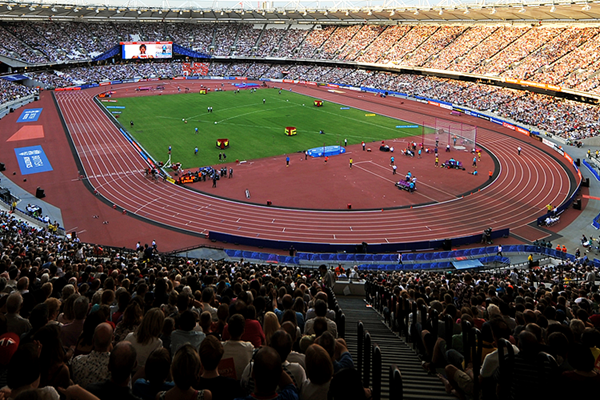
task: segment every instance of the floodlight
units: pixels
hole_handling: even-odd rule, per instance
[[[470,11],[467,7],[463,13],[464,15],[468,15],[470,12]]]
[[[492,13],[492,15],[496,13],[496,9],[494,8],[493,7],[490,13],[491,15]]]
[[[586,4],[582,9],[582,11],[588,11],[592,8],[591,7],[590,5],[586,3]]]
[[[555,12],[556,11],[556,7],[553,5],[550,10],[550,12]]]
[[[389,16],[391,17],[395,15],[395,11],[393,10],[391,11]]]
[[[414,15],[419,15],[419,10],[417,10],[419,9],[415,10]]]
[[[440,9],[438,14],[441,16],[443,15],[443,11],[444,10]]]
[[[12,9],[12,8],[9,4],[7,7],[8,12],[9,11],[13,10]]]
[[[523,6],[519,11],[518,9],[518,13],[522,13],[526,12],[526,10]]]

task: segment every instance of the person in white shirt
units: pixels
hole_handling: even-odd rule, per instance
[[[245,368],[250,362],[252,358],[254,348],[251,342],[240,341],[240,339],[244,332],[245,322],[245,318],[239,314],[235,314],[229,319],[228,326],[228,330],[231,336],[231,339],[223,343],[224,352],[219,367],[219,374],[225,376],[240,380]]]

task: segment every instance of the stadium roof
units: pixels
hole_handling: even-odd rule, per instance
[[[21,19],[32,20],[41,19],[66,20],[106,21],[109,17],[112,21],[179,21],[198,22],[207,21],[263,23],[385,23],[390,24],[424,22],[442,23],[463,22],[487,22],[494,23],[519,22],[600,23],[600,1],[521,1],[499,0],[495,1],[445,0],[430,2],[426,0],[341,1],[304,1],[298,0],[285,2],[273,1],[266,2],[236,1],[133,0],[126,1],[120,0],[88,0],[63,1],[41,0],[36,2],[0,1],[0,19]]]

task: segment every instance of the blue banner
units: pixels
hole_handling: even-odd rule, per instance
[[[0,77],[0,79],[1,79],[13,82],[30,79],[28,77],[23,75],[16,74],[14,75],[7,75]]]
[[[497,124],[502,125],[503,125],[503,121],[501,120],[496,119],[494,118],[490,118],[490,121]]]
[[[51,171],[53,170],[41,146],[34,146],[14,149],[22,175]]]
[[[348,110],[351,108],[349,107],[340,107],[340,110]]]
[[[23,110],[17,122],[32,122],[37,121],[42,111],[42,108],[38,108],[34,109],[27,109]]]
[[[396,128],[419,128],[419,125],[397,125]]]
[[[106,106],[107,109],[124,109],[127,107],[123,106]]]

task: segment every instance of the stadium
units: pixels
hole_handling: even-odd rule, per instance
[[[560,293],[597,300],[598,212],[600,88],[598,52],[600,45],[599,4],[592,2],[397,2],[155,2],[0,2],[0,192],[6,254],[0,273],[6,273],[6,294],[25,276],[31,287],[50,281],[62,290],[68,283],[95,287],[84,295],[93,304],[125,308],[116,292],[134,294],[145,281],[152,299],[141,309],[161,308],[165,318],[169,302],[191,287],[189,307],[199,314],[217,307],[233,299],[216,288],[239,278],[240,289],[273,301],[272,311],[292,308],[284,293],[266,292],[268,282],[298,298],[293,285],[323,284],[339,337],[352,355],[363,384],[374,398],[401,398],[403,372],[406,398],[446,398],[489,392],[490,386],[478,384],[484,355],[476,354],[484,322],[461,327],[464,346],[458,349],[466,364],[472,359],[476,385],[467,385],[435,338],[452,343],[452,336],[438,331],[438,323],[451,330],[434,301],[446,305],[449,292],[461,315],[460,303],[488,302],[488,289],[500,290],[493,300],[514,325],[516,313],[535,308],[547,321],[523,319],[546,328]],[[401,336],[422,359],[427,371],[404,357],[393,342]],[[68,280],[53,270],[41,283],[42,273],[61,256]],[[329,272],[316,272],[319,265],[335,269],[341,284],[327,283]],[[27,301],[27,318],[39,299],[30,299],[20,287],[21,301]],[[597,324],[569,309],[569,320],[582,320],[590,329]],[[359,312],[355,296],[366,299],[371,310]],[[316,297],[307,292],[299,320]],[[341,376],[328,392],[340,399]],[[467,271],[482,274],[474,291]],[[546,299],[541,282],[551,285],[555,298]],[[250,285],[256,271],[264,271],[257,288]],[[20,245],[29,264],[14,260]],[[73,395],[104,398],[95,391]],[[512,270],[529,268],[512,281]],[[577,305],[590,316],[599,310]],[[174,312],[177,331],[183,312]],[[355,273],[348,285],[344,268]],[[144,377],[144,370],[134,369],[132,377]],[[382,319],[387,326],[382,334],[377,326]],[[457,274],[443,284],[445,272]],[[158,297],[159,285],[169,296]],[[521,296],[523,310],[513,304]]]

